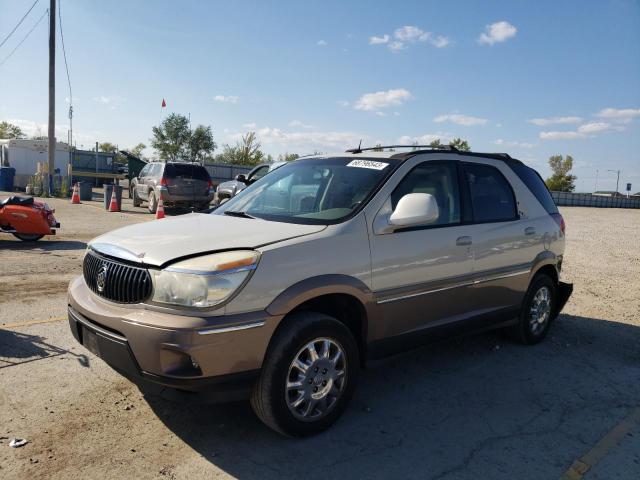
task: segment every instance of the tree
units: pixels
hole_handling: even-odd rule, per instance
[[[458,137],[456,138],[455,138],[449,142],[449,146],[455,148],[460,151],[469,151],[470,147],[467,141]]]
[[[208,126],[199,125],[191,132],[191,136],[189,142],[189,153],[190,161],[197,161],[203,163],[211,159],[211,155],[217,146],[217,145],[213,139],[212,127]]]
[[[153,137],[151,140],[151,146],[159,152],[160,159],[165,161],[169,160],[173,161],[184,158],[185,152],[188,148],[191,132],[189,126],[189,120],[183,115],[173,113],[166,117],[159,126],[152,127]]]
[[[214,151],[217,146],[213,139],[213,134],[210,126],[198,125],[193,131],[190,127],[188,118],[179,114],[173,113],[166,117],[159,126],[152,128],[153,136],[151,140],[151,146],[158,152],[160,160],[167,161],[198,161],[203,162],[210,159]]]
[[[228,163],[240,165],[247,165],[252,166],[262,163],[266,163],[274,159],[270,156],[266,156],[260,149],[261,145],[256,136],[255,132],[249,132],[242,137],[241,141],[234,146],[224,145],[222,153],[216,156],[216,161],[220,163]]]
[[[382,145],[383,144],[379,143],[375,145],[375,146],[372,150],[372,151],[381,152],[384,150]]]
[[[117,151],[117,146],[109,142],[99,143],[99,152],[116,153]]]
[[[1,121],[0,124],[0,139],[17,139],[24,138],[25,135],[21,128],[18,126],[5,121]]]
[[[545,182],[549,190],[553,191],[570,192],[574,191],[575,187],[574,183],[577,177],[573,175],[569,174],[573,165],[573,159],[570,155],[566,155],[563,159],[563,155],[554,155],[549,158],[549,165],[552,171],[552,175]]]
[[[283,154],[278,155],[278,161],[282,161],[289,162],[298,159],[300,156],[296,153],[290,153],[286,152]]]
[[[144,159],[143,155],[143,151],[146,149],[146,145],[144,143],[140,143],[130,149],[129,152],[136,157],[142,159]]]
[[[434,149],[441,148],[444,146],[441,142],[439,138],[436,139],[429,143],[429,147],[434,148]]]

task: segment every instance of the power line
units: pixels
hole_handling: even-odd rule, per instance
[[[61,0],[59,0],[58,5],[58,16],[60,29],[61,41],[63,50],[63,54],[69,90],[69,100],[70,106],[73,104],[72,99],[72,91],[68,67],[66,51],[63,33],[62,27],[61,12]]]
[[[1,48],[6,42],[22,23],[29,14],[38,2],[40,0],[36,0],[33,4],[18,23],[13,29],[4,39],[0,45]]]
[[[42,20],[49,12],[48,8],[44,13],[39,19],[36,23],[31,29],[12,51],[0,62],[0,66],[2,66],[25,41],[35,29]]]

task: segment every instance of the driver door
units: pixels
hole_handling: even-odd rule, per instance
[[[472,289],[473,253],[471,238],[472,226],[464,224],[462,216],[462,188],[459,182],[458,161],[420,161],[401,179],[376,216],[370,240],[372,260],[372,283],[382,320],[375,336],[382,338],[423,331],[432,326],[448,323],[463,317],[468,310],[465,300]],[[410,193],[427,193],[433,196],[438,206],[438,218],[428,225],[408,227],[391,231],[379,228],[381,224],[388,225],[388,218],[402,197]]]

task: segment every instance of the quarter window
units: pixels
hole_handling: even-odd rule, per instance
[[[474,221],[479,222],[504,221],[517,219],[515,198],[510,185],[501,173],[495,168],[490,166],[477,164],[465,164],[464,168],[470,192],[472,204]]]
[[[431,194],[437,202],[439,213],[438,219],[429,225],[440,225],[455,224],[460,222],[460,199],[456,165],[450,162],[444,163],[427,162],[417,166],[404,177],[391,195],[392,209],[395,209],[400,199],[404,196],[411,193],[424,193]]]

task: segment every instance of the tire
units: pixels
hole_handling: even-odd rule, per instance
[[[44,237],[44,235],[38,234],[29,234],[13,233],[14,236],[19,239],[26,242],[34,242]]]
[[[142,202],[138,196],[135,187],[132,188],[131,197],[133,202],[133,206],[136,207],[140,207]]]
[[[316,434],[331,426],[344,412],[354,392],[359,370],[359,351],[354,337],[346,326],[330,316],[313,312],[300,312],[287,317],[274,335],[269,346],[259,379],[254,388],[251,398],[251,405],[257,416],[269,427],[285,436],[302,437]],[[312,342],[319,357],[315,362],[311,361],[308,347]],[[293,365],[295,359],[308,366],[306,375],[299,367]],[[287,383],[295,383],[299,388],[287,388]],[[329,345],[329,355],[324,357],[325,345]],[[297,407],[293,406],[297,399],[301,402]],[[334,358],[339,358],[332,368]],[[314,407],[309,405],[314,400]]]
[[[155,214],[157,209],[157,201],[155,196],[155,192],[153,190],[149,192],[148,197],[148,209],[150,213]]]
[[[554,312],[556,311],[557,293],[557,286],[551,278],[545,274],[538,274],[532,280],[524,298],[517,324],[507,329],[507,334],[513,339],[521,343],[528,345],[536,344],[540,342],[545,338],[554,319]],[[534,308],[538,305],[541,309]]]

